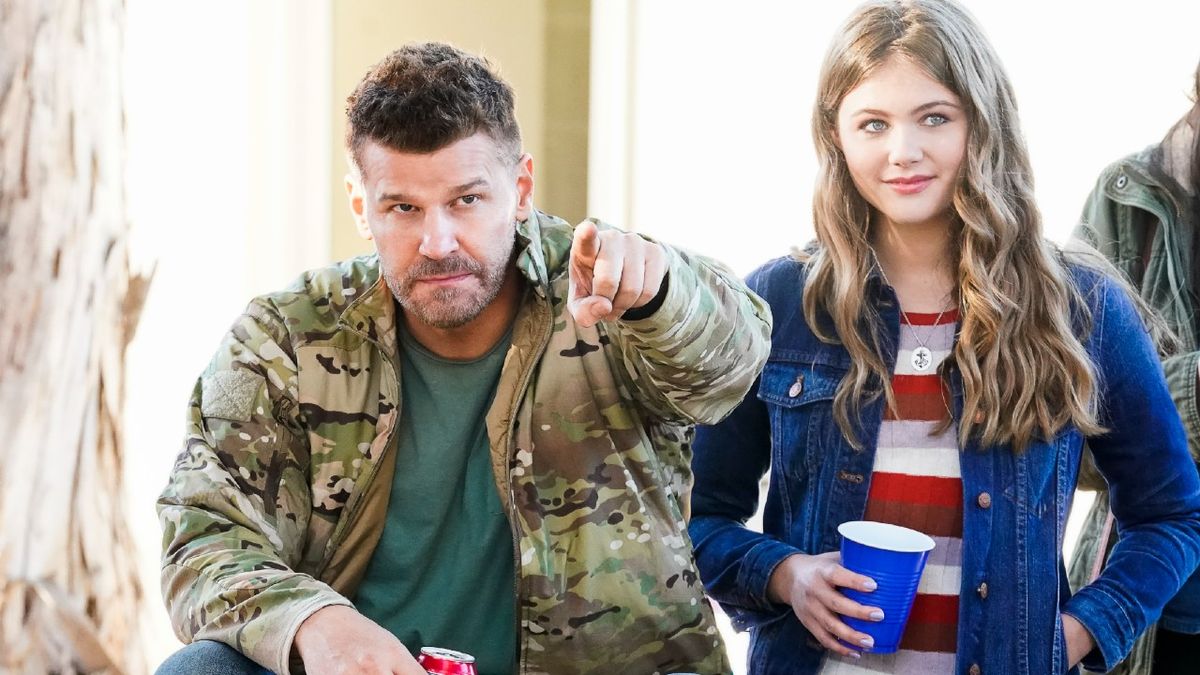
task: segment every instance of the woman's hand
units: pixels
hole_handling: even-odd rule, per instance
[[[873,645],[872,637],[848,627],[838,615],[843,615],[869,621],[881,621],[885,617],[879,608],[861,605],[844,596],[837,589],[841,587],[870,592],[876,589],[876,583],[868,577],[854,573],[840,565],[840,552],[831,552],[819,555],[796,554],[788,557],[775,568],[768,582],[768,593],[772,600],[790,605],[801,622],[824,647],[839,654],[859,658],[860,652],[845,646],[839,640],[851,645],[859,645],[868,652]]]
[[[1063,613],[1061,617],[1064,635],[1064,640],[1067,651],[1068,668],[1074,667],[1089,653],[1096,647],[1095,642],[1089,631],[1076,619],[1071,615]]]

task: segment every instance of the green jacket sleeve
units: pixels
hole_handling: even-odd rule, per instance
[[[770,347],[771,318],[768,306],[729,270],[717,262],[663,244],[668,260],[667,290],[661,306],[648,317],[629,321],[617,321],[610,334],[619,355],[621,372],[636,400],[657,418],[677,424],[713,424],[724,418],[746,395],[766,361]]]
[[[1197,379],[1200,366],[1200,351],[1193,351],[1166,358],[1163,362],[1168,388],[1183,421],[1193,459],[1200,465],[1200,409],[1197,404]]]
[[[288,675],[292,642],[299,625],[316,610],[329,605],[350,605],[349,601],[322,582],[292,569],[300,562],[311,506],[308,480],[309,448],[297,415],[297,370],[281,319],[266,302],[255,301],[235,324],[192,392],[185,443],[157,505],[163,533],[162,592],[177,635],[185,642],[207,639],[226,643],[270,670]]]

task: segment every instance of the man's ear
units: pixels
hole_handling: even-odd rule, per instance
[[[347,173],[345,177],[345,187],[352,216],[355,222],[356,229],[360,236],[368,241],[373,239],[365,213],[365,196],[361,178],[353,173]]]
[[[516,220],[520,222],[528,219],[533,209],[534,180],[533,175],[533,161],[530,154],[526,153],[518,159],[516,170],[516,184],[518,200],[516,208]]]

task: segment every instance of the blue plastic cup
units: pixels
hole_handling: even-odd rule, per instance
[[[874,646],[869,650],[873,653],[893,653],[898,649],[929,553],[935,546],[934,540],[921,532],[895,525],[871,521],[850,521],[837,526],[843,538],[841,548],[842,565],[853,572],[869,577],[877,583],[877,589],[870,593],[848,588],[839,589],[847,597],[860,604],[880,608],[884,614],[884,621],[872,621],[843,616],[844,622],[849,626],[874,638]],[[846,645],[856,649],[862,649],[861,645]]]

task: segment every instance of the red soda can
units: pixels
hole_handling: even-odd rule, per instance
[[[423,647],[420,651],[418,662],[430,675],[477,675],[474,657],[465,653],[447,649],[434,647]]]

